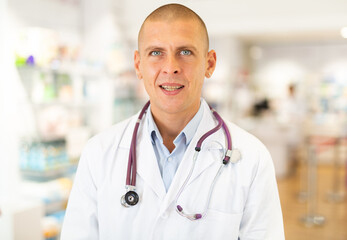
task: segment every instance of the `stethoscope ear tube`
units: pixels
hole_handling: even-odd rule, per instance
[[[214,178],[212,183],[210,186],[207,199],[205,203],[204,211],[201,213],[191,214],[184,212],[182,206],[177,204],[178,200],[190,177],[191,173],[189,174],[186,180],[182,186],[179,192],[176,197],[175,201],[176,205],[176,212],[180,214],[181,216],[185,217],[190,220],[195,221],[193,220],[198,220],[202,218],[206,215],[208,208],[210,204],[212,193],[214,189],[214,187],[218,179],[218,178],[225,167],[226,166],[223,162],[220,166],[218,171]],[[196,155],[194,160],[193,158],[193,164],[191,170],[191,172],[193,171],[194,167],[197,157],[197,155]]]

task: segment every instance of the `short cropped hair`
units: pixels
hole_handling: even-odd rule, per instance
[[[199,15],[189,8],[183,5],[179,4],[168,4],[160,7],[155,10],[150,14],[147,17],[144,21],[140,29],[138,36],[138,46],[139,48],[140,39],[146,22],[151,21],[163,21],[186,20],[193,20],[197,21],[200,25],[202,29],[204,36],[205,34],[207,50],[209,49],[209,38],[206,26],[204,22],[200,17]]]

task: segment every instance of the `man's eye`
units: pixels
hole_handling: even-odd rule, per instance
[[[187,50],[182,50],[181,53],[181,55],[191,55],[191,51]]]
[[[153,56],[157,56],[161,55],[161,52],[159,51],[153,51],[149,54]]]

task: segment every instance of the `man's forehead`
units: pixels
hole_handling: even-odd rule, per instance
[[[173,20],[146,20],[140,30],[139,35],[138,42],[139,40],[139,46],[145,43],[148,44],[148,41],[153,41],[153,39],[148,39],[158,37],[163,33],[168,30],[173,28],[172,38],[177,37],[178,32],[183,33],[181,34],[187,36],[191,35],[204,34],[203,29],[199,22],[193,19],[177,19]]]
[[[194,29],[202,30],[200,25],[199,22],[193,19],[186,19],[180,18],[180,19],[152,20],[146,20],[143,25],[140,31],[140,34],[147,29],[156,28],[165,28],[170,25],[171,26],[178,26],[183,27],[190,28],[194,27]]]

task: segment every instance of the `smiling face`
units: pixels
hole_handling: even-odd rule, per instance
[[[216,62],[216,55],[214,51],[207,52],[208,45],[202,28],[199,22],[193,20],[179,19],[171,21],[146,21],[143,27],[139,40],[139,51],[136,51],[134,58],[137,76],[144,81],[144,85],[147,92],[150,97],[152,113],[158,117],[161,113],[174,114],[179,114],[186,113],[189,115],[193,115],[198,111],[203,83],[205,76],[210,77],[214,70]]]

